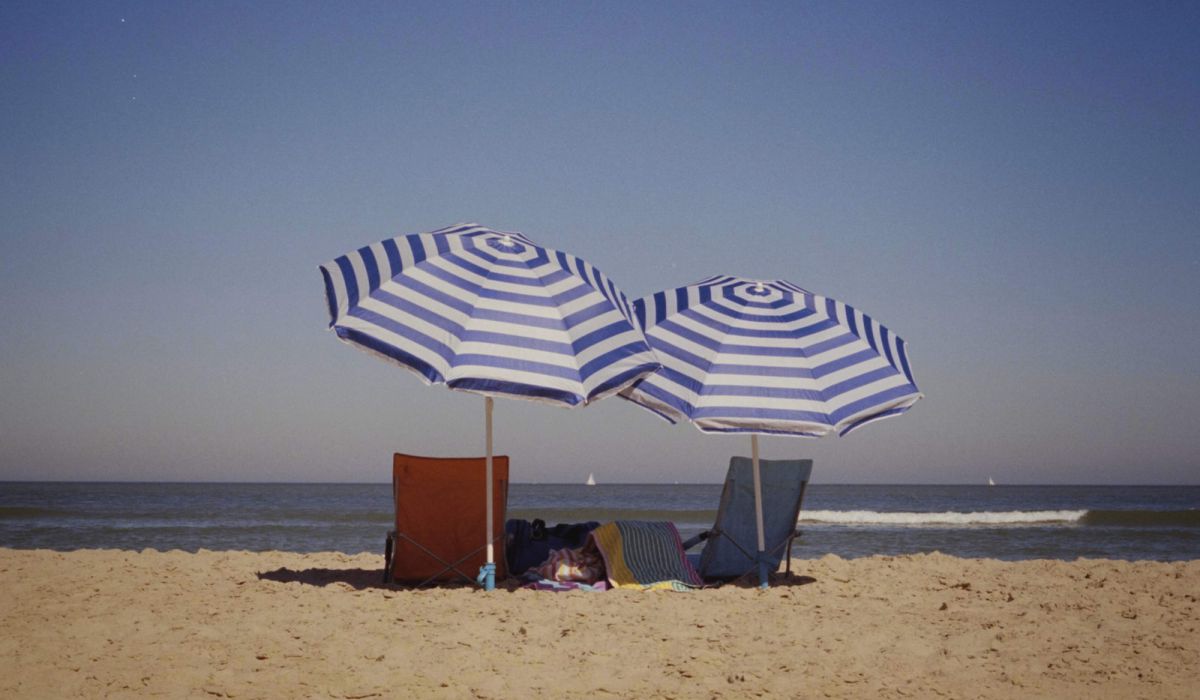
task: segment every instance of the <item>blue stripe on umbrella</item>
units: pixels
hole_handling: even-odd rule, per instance
[[[638,387],[639,402],[642,406],[651,410],[670,422],[675,423],[680,417],[685,418],[691,414],[693,406],[677,394],[667,390],[660,384],[650,384],[642,382]],[[654,402],[645,402],[646,397],[652,397],[658,403],[673,409],[675,413],[666,412],[658,409]],[[670,373],[672,379],[677,374],[665,367],[658,372],[663,375]]]
[[[581,354],[588,349],[595,345],[628,332],[626,324],[620,321],[616,321],[608,325],[597,329],[576,339],[572,344],[572,351],[576,354]],[[642,342],[639,337],[638,343]]]
[[[904,373],[910,383],[914,383],[913,377],[908,362],[906,348],[906,343],[901,339],[897,337],[897,347],[898,349],[900,362]]]
[[[798,366],[773,366],[720,363],[709,365],[708,374],[725,374],[764,378],[771,377],[777,378],[810,379],[814,377],[814,370],[808,367]]]
[[[498,271],[494,268],[526,269],[531,264],[543,265],[547,260],[543,255],[539,259],[527,261],[511,261],[502,259],[482,252],[479,257],[483,259],[478,263],[456,254],[447,254],[440,258],[462,270],[475,275],[489,278],[489,283],[497,282],[530,287],[544,287],[572,276],[569,272],[560,269],[552,271],[542,277],[531,277],[509,274]]]
[[[580,366],[580,376],[585,381],[609,366],[615,361],[630,358],[636,358],[641,352],[641,341],[636,341],[609,351]],[[633,367],[622,374],[629,377],[636,370],[642,374],[654,371],[660,366],[656,362],[633,365]],[[616,385],[615,377],[601,384],[601,387],[612,387]],[[588,394],[594,394],[600,390],[596,389]]]
[[[489,321],[501,324],[515,325],[532,329],[557,330],[573,328],[579,322],[571,322],[570,317],[562,318],[550,318],[517,313],[493,309],[475,308],[470,311],[471,318],[477,321]]]
[[[730,323],[723,322],[706,314],[700,313],[693,308],[677,314],[704,325],[716,333],[738,337],[746,337],[760,339],[776,338],[783,339],[795,338],[796,330],[784,328],[782,324],[794,322],[813,315],[812,311],[806,310],[796,314],[790,314],[786,317],[777,317],[772,323],[781,326],[777,329],[763,329],[756,327],[742,328]],[[804,327],[806,334],[815,334],[835,326],[837,322],[826,320]],[[744,315],[736,316],[737,320],[746,320]]]
[[[484,394],[496,394],[546,400],[569,406],[574,406],[579,404],[581,400],[573,392],[544,386],[518,382],[481,378],[474,378],[469,377],[451,381],[447,383],[448,388]]]
[[[391,360],[397,361],[422,375],[431,383],[439,383],[443,381],[442,375],[430,365],[417,357],[406,352],[393,345],[384,342],[374,337],[350,328],[338,327],[336,331],[337,335],[344,340],[354,343],[377,353]]]
[[[322,266],[321,271],[325,287],[327,304],[330,317],[329,328],[333,327],[337,319],[336,295],[334,289],[333,281],[329,271]]]
[[[506,355],[494,355],[478,353],[460,353],[454,356],[454,366],[456,370],[465,367],[482,367],[515,371],[539,375],[549,378],[556,378],[570,380],[580,380],[580,374],[579,369],[575,367],[567,367]]]
[[[680,361],[680,362],[702,370],[708,370],[712,367],[712,363],[708,360],[669,343],[665,341],[656,342],[655,348],[656,354],[661,360],[664,355],[668,355]],[[680,366],[680,363],[664,363],[664,369],[672,366]]]
[[[731,428],[707,425],[702,428],[702,432],[721,434],[742,434],[748,432],[767,435],[779,435],[795,437],[801,437],[818,438],[823,436],[828,433],[824,430],[818,431],[806,431],[790,426],[786,428],[780,428],[762,427],[753,431],[748,431],[741,427],[735,427]]]
[[[852,354],[818,365],[813,368],[813,374],[814,378],[822,378],[830,374],[844,370],[870,361],[878,358],[878,355],[869,349],[863,349],[856,353]]]
[[[391,270],[399,270],[402,266],[402,262],[399,250],[394,239],[382,241],[382,245],[388,258]]]
[[[682,325],[671,319],[667,319],[657,326],[655,330],[666,331],[673,336],[684,339],[711,350],[719,351],[725,354],[790,357],[803,354],[804,347],[798,344],[786,346],[759,345],[729,342],[734,339],[745,340],[745,335],[733,337],[721,337],[707,334]],[[795,338],[802,338],[817,332],[802,328],[795,331]]]
[[[605,314],[610,313],[612,309],[611,305],[603,301],[597,301],[597,303],[582,309],[576,312],[563,317],[562,324],[567,328],[574,328],[580,325]],[[628,319],[628,317],[623,316],[623,318]]]
[[[844,333],[806,347],[805,351],[807,356],[815,358],[827,352],[837,349],[854,342],[855,336],[849,333]]]
[[[906,397],[909,393],[906,386],[899,386],[864,398],[833,411],[830,415],[836,422],[840,422],[846,418],[857,414],[881,403],[894,401]],[[896,409],[886,409],[890,412]],[[860,422],[866,418],[856,421]]]
[[[706,397],[720,396],[725,397],[748,397],[770,399],[781,399],[815,401],[819,402],[826,398],[825,392],[819,390],[779,387],[711,384],[704,384],[700,393]]]
[[[888,417],[894,416],[908,411],[910,407],[906,407],[887,410],[869,416],[860,420],[851,423],[842,428],[839,432],[839,436],[844,436],[864,425]]]
[[[593,292],[590,288],[584,285],[580,285],[551,296],[538,296],[518,293],[488,288],[481,288],[478,294],[482,298],[510,303],[547,308],[556,308],[561,307]]]
[[[412,327],[367,309],[357,308],[351,310],[348,315],[366,322],[380,329],[401,337],[442,357],[445,361],[449,362],[453,356],[453,351],[443,343],[434,339]],[[404,352],[410,351],[397,346],[397,350]],[[355,329],[358,334],[365,333],[360,329]],[[377,338],[378,343],[386,342]],[[344,340],[348,338],[339,334]],[[344,326],[336,326],[340,330]]]
[[[732,308],[719,304],[714,304],[710,302],[701,304],[711,313],[718,314],[732,319],[736,322],[741,321],[776,324],[793,322],[810,316],[812,312],[808,309],[800,309],[784,315],[753,313],[742,307]]]
[[[433,301],[455,310],[464,315],[469,315],[472,311],[473,307],[471,303],[461,298],[452,295],[430,286],[419,280],[410,277],[402,280],[395,280],[396,286],[400,288],[405,295],[404,299],[386,290],[379,289],[372,293],[372,297],[393,306],[399,306],[403,304],[415,305],[415,300],[427,301]],[[434,313],[431,308],[430,313]]]
[[[502,345],[523,350],[550,353],[561,355],[574,355],[571,345],[565,343],[491,331],[473,330],[464,330],[459,337],[463,342],[475,342],[496,345]]]
[[[409,248],[413,256],[413,265],[416,266],[423,262],[426,258],[424,245],[418,236],[411,236],[404,241]],[[402,265],[392,269],[394,273],[402,268]]]
[[[823,412],[759,407],[731,407],[697,407],[692,414],[692,420],[697,421],[716,419],[722,420],[737,419],[751,419],[756,421],[791,422],[802,421],[812,423],[827,424],[831,416]],[[748,432],[762,432],[757,429]],[[783,430],[782,425],[775,429]]]
[[[337,259],[336,262],[342,274],[343,281],[346,286],[346,295],[348,305],[352,307],[358,303],[359,298],[359,294],[356,274],[350,261],[347,255]]]
[[[377,290],[373,296],[377,301],[390,307],[424,321],[456,336],[460,336],[463,330],[462,325],[411,299],[403,298],[382,290]],[[347,315],[365,319],[373,322],[384,315],[362,307],[358,307],[349,311]],[[398,322],[389,321],[393,326]],[[366,319],[366,314],[370,314],[370,318]]]
[[[823,392],[826,397],[830,399],[883,380],[897,376],[901,373],[891,367],[882,367],[871,372],[866,372],[830,386]]]

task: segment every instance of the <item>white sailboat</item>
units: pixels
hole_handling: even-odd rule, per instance
[[[595,486],[596,482],[593,473],[589,473],[589,475],[585,483],[588,486]]]
[[[990,486],[995,486],[996,484],[990,475],[988,478],[987,485]]]

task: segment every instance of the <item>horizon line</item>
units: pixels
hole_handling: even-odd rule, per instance
[[[391,486],[391,481],[309,481],[207,480],[89,479],[0,479],[0,484],[201,484],[224,485],[374,485]],[[965,486],[992,488],[1049,486],[1072,487],[1200,487],[1200,482],[1114,482],[1092,483],[1048,482],[1021,482],[989,484],[975,481],[969,482],[821,482],[809,481],[809,485],[836,486]],[[724,481],[615,481],[598,483],[591,487],[622,486],[722,485]],[[509,481],[510,485],[570,485],[587,486],[583,483],[575,481]]]

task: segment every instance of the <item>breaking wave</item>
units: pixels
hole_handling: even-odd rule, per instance
[[[801,512],[799,519],[800,523],[849,525],[938,526],[1069,525],[1120,527],[1200,527],[1200,510],[1171,511],[1123,510],[1077,510],[948,512],[885,512],[861,510],[846,511],[814,510]]]

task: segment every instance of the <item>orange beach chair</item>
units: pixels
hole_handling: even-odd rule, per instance
[[[473,583],[486,558],[486,459],[482,457],[460,458],[439,458],[415,456],[396,453],[393,462],[393,496],[395,508],[395,528],[388,534],[385,546],[384,583],[395,581],[423,586],[430,583],[461,578]],[[507,456],[493,456],[493,528],[497,580],[505,577],[505,526],[509,476],[509,460]]]

